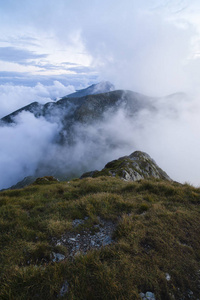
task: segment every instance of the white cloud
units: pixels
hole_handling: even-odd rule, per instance
[[[23,179],[26,176],[34,174],[37,167],[39,161],[42,160],[48,150],[49,146],[55,137],[57,130],[57,125],[48,122],[41,118],[37,120],[30,112],[24,112],[16,117],[17,124],[12,126],[6,126],[0,127],[0,138],[1,142],[0,153],[0,189],[8,187],[14,184],[18,181]]]
[[[22,86],[18,86],[10,84],[0,85],[0,118],[24,106],[36,101],[40,103],[44,103],[52,101],[52,100],[66,95],[74,92],[75,90],[73,86],[71,85],[66,86],[58,81],[54,81],[53,85],[44,85],[39,83],[33,87]]]
[[[82,33],[83,41],[87,50],[93,58],[93,63],[100,73],[102,78],[105,77],[117,86],[130,89],[153,96],[157,95],[162,96],[179,91],[187,91],[193,89],[194,84],[191,84],[191,65],[194,62],[190,59],[194,49],[192,42],[197,35],[196,29],[189,21],[187,22],[179,16],[170,15],[164,10],[156,10],[148,9],[148,5],[141,4],[129,3],[125,0],[124,7],[120,6],[118,2],[111,10],[107,10],[102,18],[100,16],[104,7],[99,10],[95,16],[96,20],[93,19],[95,26],[90,27],[90,23],[84,23]],[[184,22],[184,26],[179,26]]]

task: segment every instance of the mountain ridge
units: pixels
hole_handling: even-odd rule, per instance
[[[35,117],[45,117],[45,115],[52,114],[53,116],[53,111],[60,108],[65,109],[73,107],[79,111],[81,110],[82,106],[85,106],[86,108],[91,107],[91,102],[96,103],[104,102],[106,108],[115,104],[120,100],[126,104],[132,110],[134,109],[133,105],[135,104],[139,106],[139,103],[143,107],[146,105],[153,108],[153,106],[149,102],[152,98],[138,93],[127,90],[117,90],[109,92],[91,95],[87,95],[82,97],[76,97],[70,98],[67,96],[63,97],[59,100],[55,102],[48,102],[45,104],[41,104],[37,102],[33,102],[13,112],[12,113],[1,118],[1,122],[10,123],[14,122],[13,118],[17,116],[20,112],[27,111],[33,113]],[[111,103],[105,103],[110,102]]]

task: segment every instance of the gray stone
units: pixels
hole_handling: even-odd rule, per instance
[[[69,285],[67,281],[65,281],[62,286],[59,294],[58,297],[63,297],[67,294],[65,293],[68,293],[69,289]]]
[[[75,219],[75,221],[74,219],[72,223],[73,227],[76,227],[82,224],[84,224],[85,221],[81,219]]]
[[[69,238],[69,241],[74,242],[76,242],[76,238]]]
[[[149,300],[155,300],[155,296],[154,293],[148,291],[147,293],[146,291],[146,298]]]
[[[56,245],[58,244],[57,243],[61,241],[61,245],[62,245],[67,248],[68,252],[67,256],[72,257],[79,251],[83,254],[86,254],[88,250],[94,249],[98,249],[105,246],[109,245],[113,243],[112,236],[113,232],[116,227],[116,224],[109,220],[105,220],[100,218],[99,219],[98,218],[99,224],[96,225],[99,227],[95,227],[99,231],[94,233],[90,231],[90,229],[86,231],[86,230],[81,231],[78,234],[73,232],[66,232],[58,241],[55,237],[52,242]],[[78,220],[80,219],[75,219]]]
[[[112,243],[112,240],[110,236],[106,236],[103,241],[102,244],[104,246],[108,245]]]
[[[161,169],[149,155],[143,152],[139,151],[135,151],[135,152],[128,156],[121,157],[118,159],[110,162],[106,164],[104,168],[100,171],[95,171],[95,176],[99,176],[103,175],[106,171],[113,176],[120,176],[122,180],[129,181],[137,181],[143,179],[151,178],[151,177],[163,179],[171,181],[170,177]],[[86,177],[94,177],[93,174],[86,173]]]
[[[93,240],[91,240],[91,245],[94,246],[95,246],[95,241]]]
[[[62,254],[53,252],[53,257],[54,255],[53,262],[59,262],[65,259],[65,256]]]

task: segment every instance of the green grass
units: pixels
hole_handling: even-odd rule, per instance
[[[54,181],[37,181],[32,185],[20,190],[2,191],[0,195],[0,299],[56,299],[63,284],[67,280],[70,289],[63,299],[139,299],[139,292],[154,291],[157,300],[188,298],[188,290],[193,292],[193,299],[197,299],[200,293],[200,241],[199,237],[200,227],[200,189],[194,187],[187,184],[183,185],[173,182],[158,180],[143,180],[136,182],[126,182],[117,178],[103,176],[96,178],[88,178],[59,183]],[[90,251],[85,255],[80,254],[73,259],[66,259],[59,263],[52,262],[52,252],[58,252],[67,256],[67,249],[63,246],[55,246],[52,242],[52,238],[59,238],[67,232],[80,232],[87,229],[93,230],[93,226],[98,222],[98,217],[112,221],[117,225],[113,234],[114,243],[108,247]],[[83,219],[88,218],[85,224],[74,228],[71,223],[75,219]],[[170,281],[166,281],[166,272],[171,275]]]

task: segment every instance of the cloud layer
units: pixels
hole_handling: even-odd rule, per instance
[[[8,187],[14,184],[18,181],[23,179],[25,176],[34,174],[37,167],[39,161],[42,160],[50,144],[53,140],[55,136],[57,125],[49,123],[43,119],[36,119],[32,114],[27,112],[23,112],[16,118],[17,125],[0,127],[0,136],[1,140],[0,155],[0,179],[0,189],[3,188]]]

